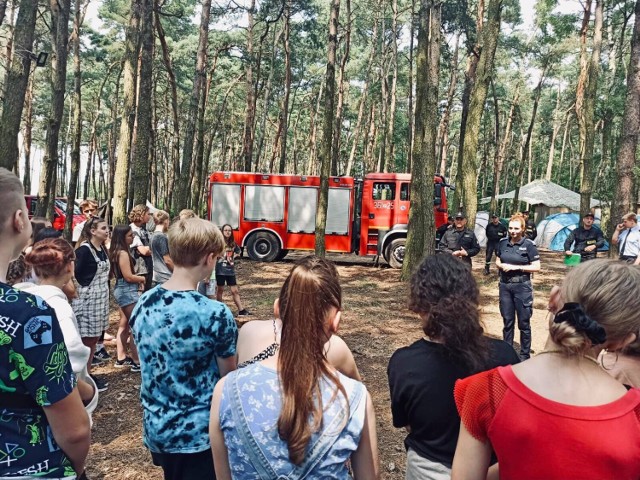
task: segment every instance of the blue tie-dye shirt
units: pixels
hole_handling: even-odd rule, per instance
[[[142,380],[141,389],[141,401],[143,408],[144,443],[154,453],[195,453],[204,451],[210,448],[208,432],[210,406],[213,388],[220,377],[216,357],[225,358],[236,355],[237,328],[234,318],[227,306],[193,291],[171,291],[158,286],[143,294],[137,303],[130,320],[140,358]]]

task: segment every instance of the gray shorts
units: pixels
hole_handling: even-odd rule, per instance
[[[432,480],[450,480],[451,476],[451,469],[450,469],[444,465],[422,457],[413,450],[410,447],[407,452],[407,466],[405,480],[423,480],[427,479]]]
[[[121,278],[116,280],[116,283],[114,289],[114,298],[118,306],[122,308],[136,303],[140,297],[139,287],[139,283],[130,283]]]

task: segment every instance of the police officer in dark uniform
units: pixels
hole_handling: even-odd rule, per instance
[[[521,347],[520,358],[524,360],[530,357],[531,343],[531,332],[530,323],[533,307],[533,290],[531,280],[531,274],[540,270],[540,258],[535,244],[529,239],[524,237],[526,224],[524,218],[521,214],[516,214],[510,218],[508,230],[509,238],[502,239],[499,243],[496,253],[497,258],[496,264],[500,271],[499,296],[499,308],[504,321],[503,337],[506,342],[513,346],[516,314],[520,333],[520,341]]]
[[[581,261],[595,259],[597,255],[597,249],[603,246],[605,242],[602,231],[594,225],[594,215],[589,212],[583,217],[582,226],[574,229],[567,238],[564,243],[565,255],[572,255],[572,253],[579,253],[581,256]],[[576,242],[572,251],[570,246]]]
[[[495,213],[491,215],[491,219],[486,228],[487,243],[486,248],[486,254],[484,275],[490,275],[490,265],[493,254],[497,249],[500,240],[506,237],[507,229],[499,220],[499,216]]]
[[[448,252],[468,264],[471,269],[471,258],[479,253],[480,247],[474,232],[466,228],[467,220],[463,212],[458,212],[455,217],[453,227],[446,230],[441,239],[439,245],[440,252]]]
[[[534,241],[537,236],[537,228],[534,220],[530,219],[529,211],[523,211],[522,214],[524,218],[525,224],[525,237],[530,239],[530,240]]]
[[[448,229],[453,228],[454,218],[452,215],[448,215],[447,218],[447,223],[445,223],[439,227],[437,228],[435,238],[435,245],[436,249],[438,249],[441,238]]]

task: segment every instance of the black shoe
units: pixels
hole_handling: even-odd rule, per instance
[[[108,388],[109,382],[103,379],[92,374],[90,374],[91,379],[92,378],[95,383],[98,390],[98,392],[103,392],[107,390]]]
[[[114,367],[117,368],[131,367],[134,362],[133,361],[130,357],[126,357],[122,360],[116,360],[114,363]]]
[[[247,309],[243,309],[238,312],[238,316],[247,316],[251,315],[251,311],[250,313]]]
[[[111,357],[111,355],[107,352],[105,348],[104,347],[99,350],[97,350],[94,354],[94,358],[96,357],[103,361],[108,361]]]

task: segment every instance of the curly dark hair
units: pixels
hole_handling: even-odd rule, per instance
[[[467,265],[450,255],[440,254],[426,257],[412,276],[410,284],[409,308],[423,317],[423,330],[426,335],[441,342],[454,359],[462,363],[474,373],[485,369],[488,360],[487,345],[479,309],[479,289]]]

